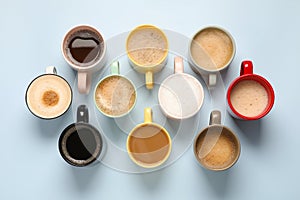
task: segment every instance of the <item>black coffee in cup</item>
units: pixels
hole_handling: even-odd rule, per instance
[[[92,65],[98,61],[101,57],[103,52],[104,46],[104,42],[102,37],[98,31],[93,29],[92,27],[84,26],[85,27],[79,26],[69,31],[65,37],[63,44],[63,52],[66,58],[72,63],[79,66],[88,66]]]
[[[74,166],[82,167],[89,165],[98,159],[103,150],[103,141],[101,136],[98,130],[94,127],[88,123],[88,111],[86,106],[82,105],[78,107],[77,114],[77,123],[74,123],[65,128],[60,137],[59,142],[59,150],[61,155],[65,161]]]

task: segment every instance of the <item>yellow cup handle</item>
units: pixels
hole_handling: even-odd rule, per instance
[[[153,89],[153,73],[150,71],[149,71],[145,73],[145,77],[146,87],[148,89]]]
[[[144,122],[147,123],[152,123],[152,109],[148,107],[149,108],[145,108],[144,111]]]

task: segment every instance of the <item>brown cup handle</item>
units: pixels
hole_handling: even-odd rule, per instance
[[[221,124],[221,112],[217,110],[215,110],[211,112],[210,117],[209,125]]]

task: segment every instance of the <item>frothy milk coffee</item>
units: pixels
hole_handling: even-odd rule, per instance
[[[130,110],[131,110],[135,103],[136,97],[136,92],[134,87],[130,81],[123,77],[118,75],[114,75],[109,77],[108,77],[99,83],[95,91],[95,101],[98,108],[104,113],[110,116],[120,116],[126,114]]]
[[[214,27],[210,27],[205,29],[204,29],[194,36],[190,49],[191,55],[195,63],[203,68],[207,70],[217,70],[222,68],[226,66],[231,60],[233,56],[234,52],[234,45],[232,40],[229,35],[222,30]]]
[[[250,117],[254,117],[259,115],[264,112],[264,111],[268,105],[268,94],[265,88],[259,83],[253,80],[245,80],[240,82],[235,86],[234,87],[231,92],[230,98],[232,105],[236,111],[245,116]]]
[[[164,35],[161,31],[156,28],[152,27],[146,27],[148,28],[138,29],[131,33],[129,39],[128,37],[127,46],[128,55],[131,59],[136,64],[140,66],[150,66],[160,64],[160,63],[166,56],[168,49],[168,44],[166,39]]]
[[[64,79],[59,76],[51,74],[47,74],[38,77],[32,81],[27,90],[26,95],[26,102],[31,112],[35,115],[42,118],[49,119],[57,117],[61,115],[66,112],[70,105],[72,100],[72,92],[70,87],[68,83]]]

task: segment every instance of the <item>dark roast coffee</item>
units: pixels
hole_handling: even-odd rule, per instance
[[[81,30],[72,34],[69,39],[66,45],[66,48],[67,54],[71,61],[76,63],[77,62],[83,64],[96,62],[98,60],[101,55],[103,47],[103,39],[98,36],[97,34],[90,30]]]
[[[94,136],[93,131],[87,128],[81,128],[83,127],[79,128],[76,128],[73,133],[70,134],[66,141],[66,148],[70,156],[77,160],[85,160],[90,158],[95,151],[97,146],[95,135]]]
[[[85,166],[95,161],[99,156],[102,150],[103,146],[103,142],[101,137],[98,131],[92,126],[86,123],[79,122],[71,125],[65,129],[60,138],[59,143],[59,148],[60,152],[63,157],[69,164],[77,166]]]

